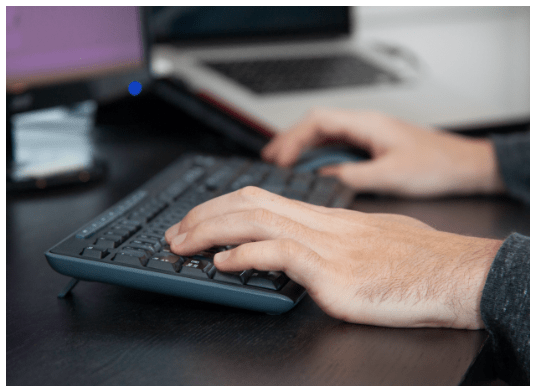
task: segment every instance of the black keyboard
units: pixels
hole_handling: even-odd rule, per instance
[[[280,314],[292,308],[305,294],[304,288],[292,281],[283,272],[250,270],[233,273],[222,273],[213,266],[213,255],[229,246],[214,247],[193,256],[177,255],[172,252],[164,237],[165,231],[184,217],[194,206],[220,195],[253,185],[284,196],[318,205],[337,207],[347,207],[353,199],[353,192],[333,178],[316,176],[312,173],[297,173],[258,161],[235,157],[228,158],[193,154],[181,158],[137,190],[50,249],[45,255],[52,268],[62,274],[82,280],[98,281],[225,305],[266,312],[272,314]]]
[[[395,83],[401,80],[393,74],[382,69],[368,61],[354,55],[341,54],[321,57],[248,60],[209,62],[204,63],[209,67],[232,79],[259,94],[297,91],[306,90],[371,85],[381,83]]]

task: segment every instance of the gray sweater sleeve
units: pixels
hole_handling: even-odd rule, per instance
[[[508,135],[494,135],[490,137],[494,144],[495,150],[503,180],[510,195],[523,201],[528,204],[530,200],[529,192],[530,188],[530,134],[528,132]]]
[[[511,385],[521,384],[529,386],[530,378],[530,266],[530,238],[516,233],[508,237],[502,245],[493,262],[484,287],[481,302],[481,315],[486,328],[490,335],[493,354],[494,371],[498,377]]]

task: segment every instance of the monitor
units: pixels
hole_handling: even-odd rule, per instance
[[[157,42],[192,43],[213,43],[224,39],[226,43],[230,40],[243,41],[253,40],[302,39],[346,35],[350,34],[350,12],[349,7],[303,6],[242,6],[238,7],[222,6],[213,7],[191,6],[181,6],[167,7],[153,6],[148,11],[152,33]]]
[[[91,124],[83,115],[92,112],[88,102],[101,102],[118,98],[129,93],[128,87],[131,82],[136,81],[143,85],[150,80],[148,61],[148,43],[145,37],[144,13],[140,7],[89,7],[7,6],[6,11],[6,49],[8,190],[34,185],[40,188],[72,181],[88,181],[89,170],[95,166],[93,160],[87,161],[84,168],[79,166],[85,163],[79,157],[77,163],[75,156],[83,150],[83,143],[79,143],[80,151],[71,151],[58,157],[69,146],[73,145],[84,128]],[[38,161],[35,154],[28,154],[28,146],[44,149],[48,146],[62,146],[62,137],[65,148],[57,148],[54,152],[36,154],[44,160]],[[31,135],[24,140],[17,138],[18,134]],[[54,155],[57,166],[49,160]]]

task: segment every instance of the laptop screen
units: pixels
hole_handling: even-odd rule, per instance
[[[178,7],[150,7],[149,18],[152,31],[157,42],[183,42],[207,40],[213,41],[233,39],[238,40],[258,39],[301,38],[350,34],[349,7],[256,7],[250,6],[242,7]]]

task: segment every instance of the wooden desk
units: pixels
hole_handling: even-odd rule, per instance
[[[7,200],[6,317],[6,372],[8,385],[108,385],[112,384],[173,385],[208,384],[269,385],[459,384],[479,351],[487,335],[484,331],[436,329],[395,329],[349,324],[326,316],[308,296],[296,308],[281,316],[272,316],[93,282],[81,282],[68,299],[58,299],[57,294],[70,279],[53,271],[46,262],[43,252],[135,189],[189,147],[202,145],[206,151],[215,152],[225,143],[213,136],[175,124],[175,135],[129,134],[129,139],[120,139],[117,133],[101,132],[94,135],[98,154],[107,157],[109,171],[106,180],[93,185],[30,195],[9,196]],[[415,201],[368,197],[356,199],[354,207],[360,210],[402,213],[416,217],[440,229],[467,234],[504,238],[513,230],[529,235],[529,209],[506,198],[469,198]]]

